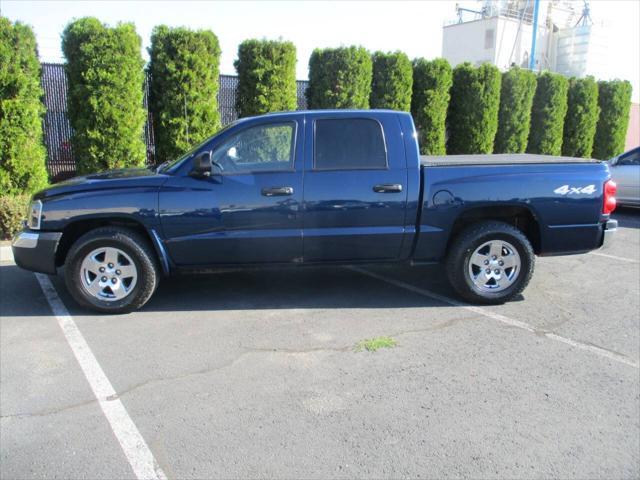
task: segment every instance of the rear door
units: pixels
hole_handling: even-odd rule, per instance
[[[401,128],[396,114],[392,112],[379,113],[355,112],[336,113],[326,112],[306,116],[305,153],[303,239],[304,262],[390,260],[399,258],[404,235],[404,223],[407,200],[407,172]]]

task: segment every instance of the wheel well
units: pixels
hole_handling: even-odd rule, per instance
[[[94,219],[82,220],[71,223],[63,229],[63,233],[56,252],[56,266],[60,266],[64,264],[68,253],[71,247],[75,242],[79,238],[86,233],[97,228],[108,226],[112,226],[125,227],[138,233],[148,240],[150,245],[153,247],[153,242],[146,228],[140,223],[133,220],[124,218],[120,219],[108,218],[110,219]]]
[[[530,210],[525,207],[517,206],[502,206],[500,207],[483,207],[471,209],[464,212],[456,219],[451,232],[449,243],[465,228],[469,225],[483,221],[490,220],[500,221],[513,226],[523,232],[530,242],[536,255],[540,251],[541,235],[539,224],[535,217]]]

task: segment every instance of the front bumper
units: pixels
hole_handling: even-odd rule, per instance
[[[56,274],[56,269],[55,260],[56,252],[62,233],[60,232],[42,232],[30,230],[23,230],[13,239],[12,246],[12,250],[15,262],[20,267],[32,271],[50,274]]]
[[[611,244],[617,230],[618,224],[618,220],[611,219],[606,222],[604,226],[602,248],[607,249]]]

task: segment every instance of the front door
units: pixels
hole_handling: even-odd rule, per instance
[[[402,132],[396,114],[391,112],[369,115],[365,112],[352,113],[329,113],[315,114],[307,121],[306,130],[304,194],[304,262],[337,261],[395,260],[399,258],[405,231],[405,218],[407,199],[407,172]]]
[[[636,148],[621,155],[615,164],[611,169],[613,179],[617,184],[617,192],[616,197],[621,203],[632,204],[640,202],[640,148]]]
[[[250,122],[246,127],[242,124],[212,148],[213,173],[210,177],[196,178],[187,175],[171,177],[163,186],[159,201],[162,226],[168,252],[173,262],[180,266],[198,266],[300,261],[302,254],[302,219],[300,210],[302,199],[302,167],[297,165],[296,159],[302,158],[303,121],[292,117],[281,116],[271,119],[262,119],[262,123]]]

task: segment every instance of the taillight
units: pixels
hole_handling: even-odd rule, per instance
[[[610,214],[615,210],[616,206],[616,201],[615,196],[617,189],[616,183],[612,180],[608,180],[604,185],[604,194],[602,214]]]

